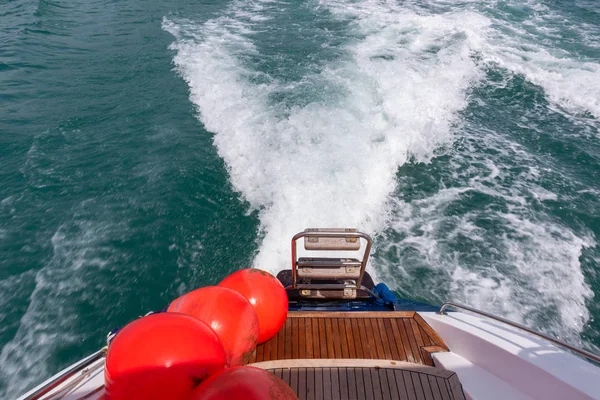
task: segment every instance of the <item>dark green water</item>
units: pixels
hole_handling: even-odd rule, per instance
[[[375,235],[377,244],[370,270],[403,296],[436,304],[449,298],[497,313],[591,349],[600,345],[599,267],[600,197],[600,8],[595,1],[350,1],[344,0],[278,1],[5,0],[0,6],[0,398],[11,398],[102,345],[106,333],[194,288],[215,283],[231,271],[252,265],[275,272],[287,266],[290,236],[308,226],[355,226]]]

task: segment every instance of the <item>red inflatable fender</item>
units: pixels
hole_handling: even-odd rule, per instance
[[[177,312],[192,316],[208,324],[218,335],[228,356],[228,366],[235,366],[248,363],[256,348],[259,334],[259,325],[257,316],[251,304],[243,295],[229,288],[216,286],[210,286],[195,290],[184,295],[173,301],[168,308],[167,312]]]
[[[288,311],[288,299],[286,291],[279,280],[274,276],[264,271],[253,268],[236,271],[226,278],[218,285],[232,289],[238,292],[248,299],[254,308],[258,318],[259,328],[259,335],[258,342],[263,343],[276,335],[278,331],[282,328],[286,320]]]
[[[216,333],[205,323],[195,318],[177,313],[160,313],[147,316],[129,323],[118,333],[109,346],[105,366],[105,387],[107,399],[114,400],[187,400],[194,390],[209,376],[225,368],[226,360],[226,353]]]
[[[196,390],[190,400],[259,400],[275,399],[280,400],[298,400],[297,396],[291,388],[281,379],[275,375],[265,370],[253,367],[243,366],[229,369],[210,377]]]

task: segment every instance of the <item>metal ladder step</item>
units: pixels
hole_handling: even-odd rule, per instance
[[[292,290],[298,290],[301,297],[317,299],[355,299],[359,296],[368,295],[368,291],[362,290],[362,282],[372,243],[370,236],[351,228],[324,229],[308,229],[295,235],[292,239],[292,284],[285,289]],[[318,251],[337,252],[338,258],[332,257],[298,257],[297,244],[298,239],[304,239],[304,250],[309,252]],[[347,251],[359,256],[363,259],[348,258]],[[366,247],[362,251],[362,243],[366,243]],[[338,282],[332,285],[324,285],[330,282]]]
[[[297,263],[298,271],[297,269],[298,278],[305,279],[340,279],[344,280],[349,279],[355,280],[360,277],[361,263],[358,259],[340,258],[300,258]]]

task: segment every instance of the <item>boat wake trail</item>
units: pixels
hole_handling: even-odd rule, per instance
[[[104,329],[100,326],[93,331],[81,332],[80,325],[103,304],[107,304],[104,296],[113,290],[105,288],[90,287],[91,277],[100,272],[107,273],[114,273],[115,254],[106,243],[111,235],[115,235],[116,228],[108,225],[97,226],[85,221],[73,221],[62,225],[52,238],[54,257],[33,278],[30,271],[21,275],[20,279],[32,278],[35,282],[35,287],[29,299],[29,304],[20,321],[15,337],[3,347],[0,356],[3,372],[1,383],[7,384],[6,396],[10,398],[20,395],[33,383],[37,383],[55,373],[55,366],[50,361],[57,351],[63,351],[93,337]],[[79,301],[71,301],[74,297]]]
[[[521,125],[540,117],[534,110],[525,117],[519,108],[506,107],[511,113],[494,115],[496,105],[487,105],[482,90],[490,85],[499,90],[519,79],[533,91],[542,91],[542,99],[533,106],[559,114],[596,133],[600,107],[600,63],[549,45],[558,16],[534,2],[525,8],[530,25],[504,18],[513,6],[509,1],[503,13],[482,2],[465,3],[460,7],[443,2],[413,2],[324,0],[294,4],[283,1],[233,2],[223,14],[203,23],[172,17],[164,18],[163,28],[174,36],[174,65],[189,85],[191,99],[228,168],[232,185],[261,217],[261,241],[254,266],[276,272],[288,266],[288,238],[305,227],[355,226],[380,237],[374,269],[405,296],[436,303],[450,298],[472,304],[575,340],[591,317],[585,305],[594,296],[585,279],[579,257],[595,245],[594,234],[586,229],[575,230],[544,214],[545,202],[556,200],[558,195],[542,183],[550,174],[554,182],[573,182],[573,177],[558,170],[547,174],[549,161],[515,139],[501,122],[521,116]],[[420,162],[431,176],[402,176]],[[486,123],[472,119],[477,106],[490,115]],[[281,23],[292,14],[305,16],[303,21]],[[435,190],[420,190],[428,181]]]
[[[411,15],[388,26],[382,20],[380,26],[363,25],[364,20],[334,15],[313,4],[314,19],[344,20],[344,32],[333,32],[338,36],[345,35],[346,40],[335,49],[337,56],[308,75],[298,76],[292,82],[253,68],[248,59],[265,59],[275,64],[289,52],[290,43],[283,43],[270,54],[261,54],[257,46],[261,38],[270,35],[268,20],[271,12],[291,12],[292,5],[284,3],[239,2],[234,4],[226,15],[199,25],[186,21],[165,19],[163,26],[178,39],[172,46],[177,53],[174,59],[177,69],[190,86],[192,100],[198,109],[200,118],[208,130],[215,133],[214,143],[229,169],[232,184],[253,207],[259,209],[264,237],[254,265],[272,271],[277,271],[287,266],[289,253],[288,240],[293,234],[309,226],[356,226],[370,232],[376,232],[386,225],[388,197],[396,185],[396,170],[411,157],[418,161],[426,161],[433,157],[435,149],[450,142],[452,124],[456,122],[456,113],[466,105],[466,91],[478,74],[476,63],[470,56],[472,31],[461,27],[460,15],[447,19]],[[280,100],[286,94],[300,89],[314,97],[298,105]],[[330,45],[331,36],[324,35],[321,43],[315,43],[318,50]],[[259,9],[261,19],[251,12]]]

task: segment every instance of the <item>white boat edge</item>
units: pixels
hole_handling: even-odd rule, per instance
[[[443,315],[433,312],[419,313],[444,341],[451,351],[431,354],[436,366],[456,372],[468,398],[493,400],[500,399],[600,399],[600,368],[538,336],[496,320],[460,312],[453,312]]]
[[[450,348],[450,352],[432,353],[435,366],[456,372],[463,386],[464,392],[468,399],[479,400],[509,399],[513,400],[530,399],[600,399],[600,368],[562,349],[545,339],[502,322],[461,312],[452,312],[444,315],[433,312],[418,312]],[[94,400],[102,398],[104,391],[104,358],[100,358],[55,388],[51,393],[56,394],[64,390],[62,399],[77,400]],[[22,396],[17,400],[26,400],[32,394],[52,381],[54,376]],[[59,372],[57,377],[72,367]],[[79,379],[79,383],[76,387],[72,384]],[[80,362],[89,360],[89,356]]]
[[[446,303],[437,311],[429,305],[404,300],[402,307],[393,296],[393,301],[388,299],[389,310],[417,312],[450,350],[431,353],[431,359],[436,367],[455,372],[468,399],[479,400],[508,399],[512,400],[531,399],[569,400],[574,399],[600,399],[600,356],[578,348],[503,318],[461,304]],[[381,297],[362,285],[372,240],[370,236],[354,229],[308,229],[293,236],[291,249],[292,257],[291,284],[286,289],[307,291],[301,295],[310,297],[313,293],[320,294],[319,289],[329,289],[335,285],[338,302],[344,303],[347,289],[354,299],[359,291],[369,293],[370,299],[376,298],[385,302],[385,295]],[[22,396],[17,400],[28,400],[50,398],[76,400],[104,398],[104,348],[65,369]],[[324,259],[298,259],[296,242],[303,237],[312,251],[318,242],[318,250],[336,251],[357,250],[356,239],[364,239],[367,244],[361,261],[354,260],[350,270],[356,280],[351,286],[341,282],[351,278],[346,276],[336,285],[313,284],[309,278],[304,277],[305,282],[298,284],[300,260],[306,268],[308,261],[312,262],[310,272],[314,269],[326,273],[319,278],[329,278],[328,273],[347,263],[345,258],[328,258],[326,263],[317,264]],[[354,310],[370,311],[375,314],[380,311],[360,308]],[[328,309],[315,306],[317,310],[326,313]],[[360,273],[356,279],[356,266],[360,266]],[[445,312],[448,307],[461,311]],[[288,290],[289,303],[293,301]],[[309,237],[317,241],[307,241]]]

